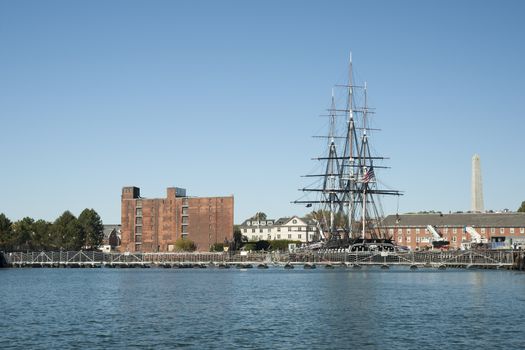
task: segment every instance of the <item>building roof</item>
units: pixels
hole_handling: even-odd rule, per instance
[[[294,215],[295,216],[287,217],[282,217],[278,219],[277,220],[268,218],[264,220],[257,220],[250,218],[243,221],[239,226],[243,227],[248,226],[250,227],[254,225],[248,224],[254,221],[262,221],[266,222],[270,221],[274,223],[271,225],[265,225],[268,226],[282,226],[286,224],[295,218],[301,220],[308,225],[315,225],[315,222],[311,220]]]
[[[119,237],[119,232],[121,225],[115,224],[111,224],[113,225],[103,225],[103,227],[104,239],[108,239],[111,233],[112,233],[114,229]]]
[[[383,225],[388,227],[395,226],[416,226],[423,227],[428,225],[439,226],[455,226],[459,227],[463,226],[484,227],[525,227],[525,213],[457,213],[451,214],[429,213],[427,214],[410,214],[390,215],[385,218]]]

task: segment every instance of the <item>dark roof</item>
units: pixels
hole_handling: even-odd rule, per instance
[[[439,226],[455,226],[459,227],[463,226],[484,227],[525,227],[525,213],[459,213],[449,214],[432,213],[428,214],[409,214],[391,215],[387,216],[383,222],[383,226],[416,226],[423,227],[428,225]]]
[[[116,224],[112,225],[103,225],[104,238],[107,240],[114,229],[117,233],[118,234],[120,229],[120,225]]]
[[[305,222],[306,224],[311,225],[315,225],[315,221],[306,218],[302,218],[298,216],[294,215],[295,216],[287,217],[282,217],[276,220],[272,219],[260,220],[258,221],[273,221],[273,226],[278,226],[283,225],[290,221],[293,218],[297,218]],[[244,220],[240,225],[237,225],[242,227],[249,226],[251,227],[253,225],[249,225],[246,223],[256,220],[252,218]]]

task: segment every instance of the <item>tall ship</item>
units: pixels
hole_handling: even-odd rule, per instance
[[[401,191],[386,188],[379,182],[377,174],[388,167],[383,164],[387,158],[376,155],[372,146],[373,137],[379,129],[371,128],[374,109],[368,106],[367,83],[359,84],[354,79],[352,59],[350,55],[348,79],[346,84],[333,86],[330,106],[322,116],[328,118],[327,134],[313,136],[319,139],[326,148],[322,154],[314,159],[317,163],[317,172],[303,176],[312,180],[308,186],[301,189],[303,196],[292,203],[305,205],[313,211],[306,216],[316,223],[321,241],[310,244],[311,248],[349,249],[353,251],[368,250],[394,250],[392,238],[382,224],[384,218],[380,197],[385,196],[401,196]]]

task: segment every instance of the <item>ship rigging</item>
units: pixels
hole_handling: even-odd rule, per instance
[[[336,85],[335,89],[343,90],[343,107],[337,106],[334,90],[332,88],[332,97],[327,116],[329,120],[328,135],[315,137],[327,140],[327,150],[323,156],[315,158],[321,165],[323,170],[316,174],[304,175],[318,179],[310,186],[300,189],[305,195],[292,203],[303,204],[314,209],[308,216],[317,223],[318,229],[327,247],[347,247],[358,246],[364,248],[386,244],[391,246],[391,238],[382,225],[383,214],[379,196],[388,195],[400,196],[401,191],[386,189],[379,186],[376,170],[387,168],[380,163],[387,158],[375,155],[370,143],[371,133],[379,130],[371,128],[370,118],[374,113],[372,108],[368,107],[367,84],[357,85],[354,80],[351,55],[350,57],[348,83],[343,85]]]

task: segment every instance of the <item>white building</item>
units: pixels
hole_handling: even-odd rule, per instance
[[[319,240],[317,228],[314,222],[296,216],[288,218],[281,218],[277,220],[270,219],[262,220],[248,219],[243,222],[239,227],[243,236],[247,237],[249,241],[269,240],[291,240],[303,242],[310,242]]]

